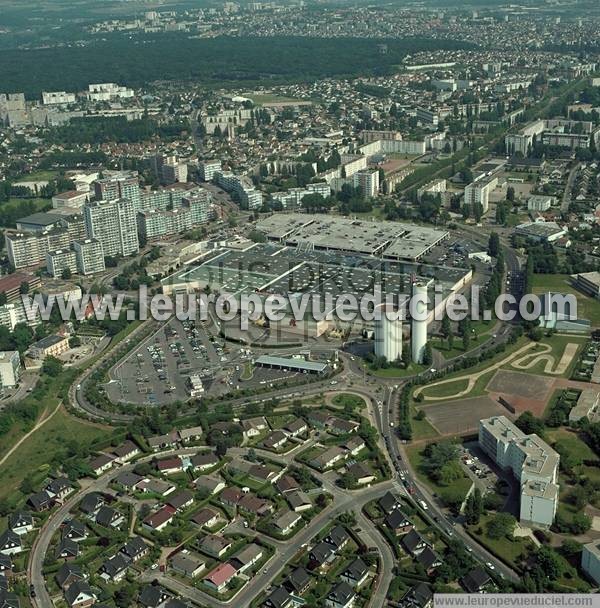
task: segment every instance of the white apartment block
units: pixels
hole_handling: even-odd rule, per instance
[[[377,196],[379,192],[379,171],[376,169],[369,169],[356,172],[353,176],[353,184],[355,188],[359,188],[364,198],[372,198]]]
[[[479,178],[470,184],[466,186],[464,193],[464,203],[472,208],[475,204],[480,203],[484,214],[488,212],[489,208],[489,194],[495,189],[498,184],[498,176],[488,176],[484,175]]]
[[[182,202],[183,209],[189,209],[190,215],[190,220],[192,225],[208,223],[212,219],[213,211],[209,193],[205,191],[201,191],[183,197]]]
[[[5,236],[9,261],[12,267],[16,269],[45,264],[48,251],[60,249],[68,249],[70,240],[68,230],[64,228],[54,228],[46,232],[26,232],[6,233]]]
[[[120,199],[127,199],[133,202],[137,212],[141,207],[141,193],[138,176],[129,172],[124,172],[121,174],[97,180],[94,183],[95,196],[97,200],[114,201]]]
[[[53,208],[58,210],[65,209],[74,209],[81,210],[89,198],[88,192],[80,191],[74,190],[76,191],[69,191],[58,194],[52,197],[52,204]]]
[[[74,275],[77,271],[77,263],[75,251],[68,249],[63,250],[49,251],[46,255],[47,271],[53,278],[60,278],[65,270],[71,271],[69,272]]]
[[[16,386],[20,380],[21,368],[20,356],[18,351],[2,351],[0,354],[0,388],[12,388]]]
[[[79,273],[85,276],[105,271],[104,251],[101,242],[97,239],[85,239],[80,241],[74,241],[73,246],[76,257],[77,269]]]
[[[527,207],[529,211],[534,211],[543,212],[548,210],[556,200],[555,197],[544,195],[532,195],[528,200]]]
[[[147,239],[151,239],[179,233],[184,231],[190,229],[192,225],[190,209],[183,208],[179,208],[169,211],[165,211],[151,210],[138,212],[137,217],[137,222],[139,233]]]
[[[207,182],[212,181],[215,176],[217,172],[221,171],[222,167],[220,160],[208,160],[200,162],[198,167],[199,171],[199,175],[202,180]]]
[[[501,468],[510,470],[521,485],[520,520],[524,522],[542,526],[550,526],[554,519],[558,503],[559,486],[557,482],[558,476],[559,455],[545,442],[535,434],[526,435],[504,416],[496,416],[479,421],[479,445],[494,461]]]
[[[170,190],[160,189],[158,190],[154,190],[148,191],[142,190],[140,196],[140,210],[146,210],[157,209],[166,211],[172,203]]]
[[[439,193],[443,193],[447,191],[447,184],[446,179],[441,178],[439,179],[435,179],[418,189],[417,194],[417,198],[420,203],[422,197],[426,194],[434,195]]]
[[[85,205],[84,210],[86,229],[89,238],[93,238],[100,241],[105,256],[110,255],[127,256],[139,252],[135,204],[130,200],[124,198],[111,201],[103,200],[90,202]]]
[[[68,93],[64,91],[58,91],[56,92],[42,92],[42,101],[43,105],[50,105],[71,104],[76,102],[76,95],[73,93]]]
[[[135,94],[133,90],[118,85],[114,83],[100,83],[96,84],[92,84],[88,85],[88,90],[86,94],[89,101],[109,101],[112,99],[125,99],[134,97]]]
[[[331,196],[331,187],[325,182],[319,182],[317,183],[309,184],[304,188],[292,188],[287,191],[281,192],[276,192],[271,195],[273,200],[280,202],[284,210],[285,209],[294,208],[300,206],[302,201],[305,196],[315,194],[319,194],[325,199]]]

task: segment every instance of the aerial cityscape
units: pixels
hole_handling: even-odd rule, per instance
[[[590,0],[343,2],[328,0],[223,1],[219,0],[0,0],[0,608],[422,608],[481,604],[501,593],[518,605],[590,605],[600,589],[600,3]]]

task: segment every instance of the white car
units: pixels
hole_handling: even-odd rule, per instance
[[[418,500],[419,504],[423,509],[424,510],[428,510],[428,506],[425,502],[424,500]]]

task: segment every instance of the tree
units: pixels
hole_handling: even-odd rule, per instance
[[[29,293],[29,284],[27,281],[23,281],[20,285],[20,294],[25,295]]]
[[[61,373],[63,368],[63,364],[60,360],[53,356],[47,356],[44,361],[42,368],[43,373],[53,377],[57,376]]]
[[[509,513],[501,512],[496,514],[493,518],[488,521],[486,534],[489,538],[498,540],[499,539],[505,537],[511,538],[513,534],[516,523],[515,517]]]
[[[490,235],[488,245],[488,251],[489,255],[493,257],[497,257],[500,250],[500,241],[498,233],[492,232]]]
[[[475,488],[468,498],[465,507],[465,514],[468,525],[479,525],[480,517],[483,511],[483,502],[481,492],[479,488]]]
[[[515,424],[524,434],[536,434],[542,437],[544,430],[544,423],[533,415],[530,411],[525,411],[516,419]]]
[[[64,268],[61,274],[61,278],[64,280],[68,280],[71,279],[72,275],[72,274],[71,270],[67,267],[68,268]]]
[[[463,349],[466,353],[467,352],[470,344],[470,335],[468,332],[464,332],[462,336],[462,343]]]
[[[451,326],[449,317],[445,314],[441,322],[440,332],[443,337],[447,338],[451,331]]]
[[[506,199],[511,202],[515,200],[515,190],[513,186],[508,186],[507,190]]]
[[[443,477],[447,480],[452,481],[458,478],[455,475],[456,469],[449,468],[443,469],[453,463],[458,464],[458,450],[455,444],[448,441],[442,441],[442,442],[430,444],[424,449],[423,454],[422,469],[433,481],[441,482]]]
[[[423,353],[422,361],[425,366],[428,366],[432,364],[433,360],[432,350],[430,342],[428,341],[425,345]]]

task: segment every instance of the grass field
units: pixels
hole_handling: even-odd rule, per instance
[[[554,357],[554,363],[551,369],[555,369],[561,360],[567,344],[571,343],[579,345],[577,351],[570,362],[565,372],[561,376],[566,377],[570,377],[576,364],[581,347],[586,343],[586,338],[577,336],[570,336],[554,334],[550,336],[546,336],[538,343],[547,345],[551,347],[551,351],[546,353],[542,348],[536,349],[536,348],[529,350],[530,358],[525,362],[528,363],[534,359],[533,354],[539,351],[540,356],[547,354]],[[510,369],[516,369],[525,373],[547,375],[556,377],[556,374],[546,374],[545,367],[547,363],[546,359],[542,359],[530,368],[517,368],[512,366],[512,362],[503,367]]]
[[[411,418],[410,422],[411,424],[413,435],[413,440],[426,439],[432,439],[440,436],[439,434],[426,418],[420,420],[415,417],[418,411],[412,405],[410,414]]]
[[[50,421],[29,437],[7,460],[0,468],[0,498],[9,498],[13,500],[16,496],[16,490],[24,478],[29,475],[36,479],[44,477],[47,471],[47,464],[56,454],[63,453],[65,444],[73,441],[87,446],[92,442],[109,438],[112,434],[112,428],[87,422],[68,414],[62,407]]]
[[[485,531],[487,521],[494,516],[488,515],[483,515],[479,524],[468,528],[470,533],[477,539],[479,543],[485,547],[500,559],[514,568],[519,569],[518,564],[532,546],[532,542],[526,538],[516,538],[510,539],[506,537],[498,539],[492,539],[488,537]]]
[[[53,179],[58,176],[58,171],[48,170],[41,170],[30,173],[24,174],[18,177],[17,182],[22,181],[48,181]]]
[[[369,370],[373,376],[385,378],[398,378],[416,375],[426,370],[426,366],[414,363],[410,363],[408,367],[405,369],[393,367],[383,368],[376,370]]]
[[[577,317],[581,319],[587,319],[591,322],[592,326],[600,326],[600,302],[586,295],[578,290],[571,284],[569,275],[563,274],[552,275],[544,274],[535,274],[533,277],[532,287],[533,293],[556,292],[574,294],[577,300]]]
[[[423,458],[422,453],[424,449],[424,445],[415,445],[405,448],[412,467],[420,480],[429,487],[443,500],[446,493],[450,491],[462,496],[463,501],[472,485],[471,480],[465,475],[461,478],[454,481],[451,486],[440,485],[431,479],[423,472],[422,467]]]
[[[458,379],[446,384],[432,385],[425,388],[422,393],[426,397],[443,399],[441,398],[452,397],[461,391],[466,390],[469,381],[465,379],[460,380]]]

